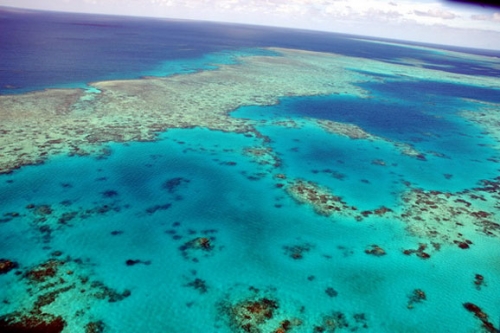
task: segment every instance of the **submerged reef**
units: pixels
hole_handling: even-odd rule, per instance
[[[291,299],[285,294],[280,294],[277,287],[257,288],[253,286],[238,286],[231,288],[232,294],[227,294],[218,304],[219,317],[233,332],[250,333],[269,333],[306,332],[336,332],[345,330],[351,332],[364,330],[369,328],[369,322],[365,313],[358,312],[348,313],[343,310],[341,305],[335,305],[334,310],[318,311],[313,304],[303,303],[299,300]],[[328,297],[332,300],[337,297],[338,292],[329,286],[325,291]]]
[[[450,244],[455,244],[462,249],[467,249],[473,244],[467,237],[475,232],[484,234],[493,237],[500,237],[500,225],[497,221],[497,212],[495,206],[499,199],[495,198],[498,191],[498,180],[481,182],[486,186],[455,193],[436,191],[430,191],[415,189],[404,194],[402,198],[404,210],[399,216],[395,216],[407,224],[408,229],[412,234],[425,237],[429,239]]]
[[[290,196],[300,203],[310,205],[320,215],[329,217],[339,215],[351,218],[357,221],[376,216],[383,217],[404,222],[410,234],[430,240],[435,250],[439,250],[440,243],[454,244],[461,249],[465,250],[473,246],[473,242],[468,238],[478,233],[493,237],[500,238],[500,226],[496,207],[500,202],[500,178],[493,180],[482,180],[479,187],[454,193],[431,190],[410,189],[401,194],[401,206],[394,210],[384,206],[369,210],[359,211],[357,207],[350,205],[340,197],[333,194],[331,190],[311,181],[300,179],[291,180],[284,174],[276,174],[274,178],[281,181],[277,187],[283,187]],[[426,260],[430,255],[424,251],[426,245],[420,245],[419,250],[404,250],[405,255],[414,254]],[[373,254],[371,249],[368,253]]]
[[[427,259],[431,258],[431,256],[427,251],[426,253],[427,245],[427,244],[422,243],[418,245],[418,249],[407,249],[403,250],[403,254],[407,255],[411,255],[414,254],[418,257],[422,259]],[[434,247],[436,251],[439,250],[440,246],[439,243],[433,243]]]
[[[53,257],[32,267],[20,267],[18,277],[20,286],[23,286],[24,290],[22,297],[26,300],[21,307],[0,317],[0,332],[47,332],[51,333],[62,332],[70,320],[74,320],[74,316],[78,317],[87,312],[92,304],[99,301],[118,302],[130,296],[131,292],[126,289],[120,292],[91,277],[92,273],[88,268],[89,264],[80,259],[74,259],[67,257],[63,259]],[[85,328],[86,332],[102,332],[103,322],[87,323]],[[69,313],[63,312],[67,305],[67,299],[79,300],[73,304],[75,308]],[[6,298],[3,303],[9,304],[14,302]],[[56,251],[53,255],[58,257],[63,254]]]
[[[408,309],[413,309],[416,303],[420,303],[426,300],[427,298],[427,296],[425,292],[421,289],[414,289],[413,291],[408,297],[409,300],[407,306]]]
[[[186,260],[197,263],[202,259],[211,257],[220,252],[224,248],[218,242],[215,236],[219,230],[213,229],[195,230],[191,229],[185,230],[179,230],[180,222],[174,222],[174,229],[170,229],[165,231],[166,234],[170,235],[173,240],[183,242],[178,248],[179,255]]]
[[[403,154],[408,156],[417,158],[423,160],[425,159],[424,154],[416,150],[412,145],[405,143],[399,142],[395,142],[391,140],[374,135],[367,132],[357,125],[346,123],[337,122],[329,120],[323,119],[316,119],[315,122],[322,128],[326,131],[330,133],[338,135],[347,137],[351,139],[359,140],[378,141],[382,141],[387,142],[391,144],[396,148]]]
[[[482,326],[485,330],[487,332],[492,333],[496,333],[499,331],[498,330],[490,320],[488,314],[485,313],[480,307],[473,303],[468,302],[463,304],[464,308],[468,311],[474,314],[474,316],[482,322]]]
[[[271,296],[265,296],[270,292],[262,292],[258,289],[254,287],[249,287],[248,291],[251,291],[251,295],[243,299],[235,300],[231,300],[229,296],[219,304],[220,315],[233,332],[250,333],[268,333],[266,332],[278,333],[295,332],[297,327],[303,328],[303,321],[300,319],[290,314],[284,313],[279,300]]]
[[[287,246],[283,246],[286,255],[295,260],[303,259],[304,258],[304,254],[310,251],[314,246],[314,245],[306,243],[304,244],[293,245]]]
[[[244,154],[251,157],[255,161],[260,164],[265,165],[269,165],[275,167],[280,167],[281,163],[280,159],[274,154],[273,150],[269,147],[260,147],[248,147],[244,149]]]
[[[460,83],[498,88],[500,84],[493,78],[462,75],[443,75],[439,71],[325,53],[271,48],[278,56],[258,56],[243,58],[236,65],[220,65],[218,69],[177,76],[96,82],[91,84],[92,91],[77,89],[53,89],[19,95],[0,95],[0,173],[7,173],[24,165],[40,163],[50,156],[58,154],[106,154],[101,143],[111,142],[144,141],[155,140],[157,133],[173,128],[203,127],[214,130],[255,134],[256,130],[251,121],[229,117],[229,113],[242,105],[271,105],[277,103],[280,96],[303,96],[341,94],[366,97],[367,93],[354,85],[365,80],[367,76],[345,68],[370,68],[370,72],[416,79],[424,78],[441,82]],[[352,126],[326,126],[341,134],[361,138],[369,136],[359,129]],[[411,155],[418,154],[409,145],[401,145],[402,152]]]
[[[379,257],[382,256],[386,255],[386,251],[382,248],[379,246],[375,244],[374,244],[365,250],[366,255],[367,254],[368,254]]]
[[[317,213],[325,216],[329,216],[333,214],[346,214],[347,211],[355,211],[358,209],[352,206],[348,206],[341,198],[331,193],[330,190],[315,183],[299,179],[295,180],[289,180],[285,190],[300,203],[306,203],[311,205]]]
[[[17,262],[9,260],[10,259],[0,259],[0,274],[5,274],[18,267],[18,266]]]
[[[321,68],[327,65],[333,72],[344,71],[335,58],[329,64],[306,62],[302,59],[306,54],[283,50],[288,53],[288,57],[272,57],[260,56],[245,58],[237,65],[222,65],[218,70],[161,78],[146,78],[135,80],[96,82],[90,85],[100,92],[89,92],[78,89],[50,90],[20,95],[0,96],[0,151],[1,157],[0,172],[8,172],[23,165],[37,163],[54,154],[80,154],[98,153],[102,143],[113,141],[118,142],[154,140],[158,132],[174,128],[188,128],[199,127],[230,132],[255,133],[250,121],[229,117],[228,113],[243,105],[266,105],[275,104],[279,96],[328,94],[340,91],[350,91],[354,94],[362,94],[361,90],[352,85],[357,73],[344,80],[337,80],[334,84],[319,71],[311,70],[305,77],[301,67]]]
[[[246,300],[232,306],[231,313],[232,319],[234,326],[239,327],[245,332],[254,333],[261,332],[260,325],[273,318],[274,313],[279,307],[278,303],[274,300],[265,298],[254,300]]]
[[[0,317],[0,331],[4,333],[59,333],[63,331],[67,323],[60,316],[56,317],[51,315],[43,314],[44,315],[30,316],[23,316],[19,317],[9,316]]]
[[[130,207],[126,204],[121,204],[120,200],[115,197],[118,195],[110,194],[115,192],[110,190],[103,192],[103,201],[94,202],[90,205],[82,206],[78,205],[71,200],[65,200],[61,202],[50,202],[46,201],[42,203],[30,203],[15,213],[17,218],[27,221],[43,242],[48,244],[52,239],[54,231],[72,227],[72,226],[92,217],[99,216],[110,216]],[[156,210],[162,209],[163,206],[158,206]]]

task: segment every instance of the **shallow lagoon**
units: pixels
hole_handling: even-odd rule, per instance
[[[19,266],[0,275],[2,325],[13,324],[30,316],[48,322],[61,318],[65,321],[64,332],[265,332],[432,332],[489,332],[483,325],[495,322],[500,311],[500,249],[496,227],[482,228],[478,217],[495,222],[498,215],[498,190],[494,182],[498,174],[496,141],[488,124],[478,124],[462,116],[461,111],[486,112],[477,100],[498,103],[485,87],[471,91],[448,89],[442,94],[411,82],[406,89],[396,90],[389,74],[384,82],[364,69],[367,83],[358,85],[373,98],[365,99],[348,94],[280,98],[276,105],[242,106],[231,112],[228,117],[245,121],[253,129],[239,134],[203,128],[166,129],[153,142],[103,142],[95,152],[84,156],[53,155],[40,165],[26,165],[0,177],[0,257],[13,261]],[[298,179],[322,186],[317,195],[339,197],[349,209],[339,213],[318,214],[318,200],[292,192]],[[455,214],[450,222],[406,219],[414,193],[428,196],[419,208],[428,210],[435,204],[443,219],[450,210]],[[317,118],[357,125],[376,139],[356,139],[327,131],[316,123]],[[232,50],[207,56],[215,63],[228,64]],[[397,143],[409,144],[425,157],[419,158],[403,154]],[[484,321],[463,306],[469,302],[478,305],[489,317]],[[437,222],[437,236],[417,230],[416,221],[424,227]],[[447,235],[441,225],[461,223]],[[439,199],[449,194],[452,203]],[[428,62],[433,52],[425,53]]]
[[[63,251],[62,257],[84,260],[77,264],[78,272],[119,291],[130,290],[131,295],[118,303],[109,303],[84,293],[79,297],[63,292],[54,304],[42,309],[65,316],[70,331],[81,331],[81,325],[98,318],[112,331],[172,330],[178,332],[197,329],[232,332],[220,303],[234,303],[246,298],[270,297],[280,303],[275,319],[298,318],[303,322],[295,331],[320,325],[324,317],[338,310],[345,315],[350,328],[368,326],[367,331],[431,331],[437,323],[450,331],[458,322],[472,332],[477,328],[477,319],[463,314],[462,302],[473,300],[494,311],[499,287],[495,282],[499,272],[493,264],[498,257],[495,240],[479,236],[474,241],[475,245],[465,257],[459,248],[446,246],[427,260],[403,255],[400,250],[415,247],[424,240],[408,236],[401,223],[380,218],[357,223],[349,219],[320,217],[310,209],[291,200],[262,168],[238,153],[250,140],[241,135],[225,134],[198,129],[169,131],[156,143],[111,144],[111,154],[102,160],[89,157],[59,158],[40,166],[30,167],[3,177],[14,180],[2,186],[5,192],[23,194],[9,200],[5,206],[8,211],[33,203],[50,205],[53,211],[47,222],[33,222],[27,209],[20,210],[23,217],[2,225],[2,254],[29,267],[42,261],[55,251]],[[10,313],[28,298],[19,276],[9,274],[2,277],[13,302],[3,307]],[[64,225],[56,220],[67,211],[88,211],[105,204],[113,208],[109,211],[77,217]],[[212,239],[213,249],[206,251],[195,248],[182,249],[185,243],[206,235]],[[413,291],[420,288],[426,292],[427,299],[409,309]],[[367,255],[364,251],[372,244],[380,244],[388,254],[381,257]],[[477,291],[472,280],[479,271],[489,284]],[[49,240],[37,227],[41,224],[53,225]],[[378,204],[384,196],[378,196],[373,200],[364,203],[368,206]],[[263,332],[271,331],[274,320],[262,327]],[[164,187],[169,180],[180,179],[173,187]],[[72,299],[70,309],[64,301],[65,294]],[[138,264],[127,266],[126,260],[141,260]],[[248,179],[249,175],[257,175],[264,171],[262,178]],[[36,187],[35,178],[44,184]],[[258,288],[259,292],[249,291],[249,287]],[[192,282],[202,280],[201,287]],[[298,250],[300,258],[292,258]]]

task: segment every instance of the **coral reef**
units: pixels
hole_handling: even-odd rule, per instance
[[[206,293],[208,290],[208,286],[205,280],[199,279],[201,278],[197,278],[187,284],[184,286],[193,288],[197,290],[202,294]]]
[[[338,292],[333,288],[331,287],[329,287],[325,289],[325,292],[328,296],[333,298],[334,297],[338,296]]]
[[[146,261],[135,259],[137,260],[129,259],[124,263],[128,266],[133,266],[138,264],[149,265],[151,264],[151,262],[150,260],[146,260]]]
[[[475,274],[474,280],[474,284],[477,290],[481,290],[482,287],[487,285],[484,279],[484,276],[480,274]]]
[[[493,333],[497,333],[498,331],[494,326],[494,324],[489,320],[489,316],[478,306],[475,304],[468,302],[463,304],[464,308],[468,311],[474,314],[476,318],[478,318],[482,323],[482,327],[488,332]]]
[[[86,325],[85,326],[85,333],[101,333],[105,331],[105,326],[103,321],[93,321],[95,322],[90,322]]]
[[[281,161],[276,155],[270,147],[257,146],[255,147],[248,147],[243,150],[243,155],[249,156],[256,162],[262,165],[269,165],[276,168],[281,165]]]
[[[63,331],[67,323],[60,316],[56,317],[48,314],[31,314],[33,315],[16,317],[11,315],[5,316],[0,318],[0,331],[4,333],[59,333]]]
[[[275,300],[264,298],[255,300],[246,300],[232,306],[231,311],[231,319],[234,326],[239,328],[243,332],[254,333],[258,333],[262,332],[260,326],[267,321],[273,318],[275,312],[279,306]]]
[[[126,289],[121,293],[99,281],[91,279],[87,266],[81,259],[74,259],[67,257],[63,259],[56,259],[52,258],[42,262],[37,265],[20,270],[19,283],[25,289],[23,297],[30,301],[25,302],[16,311],[3,315],[0,319],[0,332],[42,332],[57,333],[62,331],[71,318],[71,313],[61,313],[67,306],[67,299],[78,299],[75,311],[82,316],[90,307],[92,303],[100,301],[117,302],[131,296],[131,291]],[[87,324],[85,328],[87,332],[102,332],[104,325],[101,321]],[[56,251],[53,256],[59,257],[63,254]],[[4,302],[10,303],[8,297]]]
[[[191,181],[188,179],[186,179],[182,177],[175,177],[165,181],[162,185],[162,188],[166,190],[170,193],[175,193],[183,184],[187,184]]]
[[[349,206],[339,197],[332,194],[331,191],[313,182],[298,179],[296,180],[289,181],[286,187],[286,191],[296,200],[301,203],[306,203],[312,206],[316,212],[327,217],[333,214],[341,214],[346,215],[356,210],[356,207]]]
[[[408,302],[407,307],[408,309],[412,309],[414,308],[414,304],[423,302],[424,301],[427,299],[427,296],[425,292],[421,289],[414,289],[412,293],[408,296]]]
[[[465,234],[472,225],[476,232],[495,237],[500,237],[500,225],[495,220],[494,206],[498,200],[492,196],[499,192],[497,180],[493,181],[484,180],[481,187],[456,193],[436,191],[412,190],[403,195],[402,199],[404,207],[402,214],[394,216],[407,224],[409,230],[412,234],[445,243],[455,244],[462,249],[468,249],[472,243]],[[491,205],[491,210],[484,211],[485,201]]]
[[[207,258],[212,256],[223,248],[220,246],[216,246],[216,237],[212,235],[217,234],[217,230],[211,229],[198,231],[192,230],[188,230],[186,235],[175,229],[166,230],[166,234],[170,234],[175,241],[187,238],[189,239],[177,248],[184,259],[194,262],[199,262],[203,258]]]
[[[368,254],[379,257],[382,256],[386,255],[386,251],[382,248],[379,246],[375,244],[374,244],[369,247],[369,248],[365,250],[365,253]]]
[[[360,127],[354,124],[337,122],[325,119],[313,119],[317,124],[327,132],[357,140],[380,141],[387,142],[393,145],[403,154],[408,156],[417,158],[422,160],[425,159],[424,154],[418,151],[412,146],[410,144],[399,142],[395,142],[391,140],[368,133]],[[381,160],[376,160],[374,164],[385,165],[385,163]]]
[[[6,259],[0,259],[0,274],[5,274],[14,269],[18,267],[18,266],[17,262]]]
[[[425,78],[441,82],[462,83],[465,79],[470,85],[498,87],[498,83],[493,78],[462,75],[442,76],[439,71],[326,53],[270,48],[281,57],[257,56],[243,58],[235,65],[222,65],[216,70],[166,77],[149,77],[140,79],[108,81],[92,83],[93,92],[79,89],[53,89],[19,95],[0,96],[0,157],[0,173],[7,173],[24,165],[42,163],[47,157],[58,154],[82,155],[92,153],[97,155],[104,154],[102,143],[110,142],[145,141],[155,140],[157,133],[173,128],[186,128],[201,127],[228,132],[255,133],[254,124],[246,120],[229,117],[228,113],[243,105],[275,105],[279,96],[304,96],[338,94],[367,97],[367,93],[354,85],[367,77],[345,68],[369,66],[372,73],[395,73],[411,78]],[[361,138],[369,135],[350,124],[345,127],[330,124],[333,129],[341,134]],[[401,143],[401,152],[413,156],[422,156],[409,145]]]
[[[32,283],[40,283],[45,282],[49,279],[54,278],[58,272],[60,266],[61,266],[65,263],[59,260],[53,259],[49,259],[49,260],[25,272],[24,276]]]
[[[301,244],[288,246],[283,246],[284,251],[285,249],[285,254],[294,260],[303,259],[304,254],[308,252],[314,247],[312,244],[306,243],[305,244]]]
[[[351,331],[357,331],[360,329],[367,329],[368,325],[366,317],[364,313],[358,313],[353,315],[351,320],[343,313],[339,311],[335,311],[330,314],[324,316],[320,325],[315,325],[312,332],[317,333],[331,333],[336,332],[343,329],[348,329]]]
[[[417,249],[407,249],[403,250],[403,254],[407,255],[411,255],[414,254],[420,258],[423,259],[427,259],[431,258],[431,255],[425,251],[427,248],[427,244],[421,243]]]

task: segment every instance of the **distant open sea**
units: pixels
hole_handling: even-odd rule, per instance
[[[342,215],[328,218],[297,202],[279,186],[276,173],[241,152],[263,144],[260,137],[198,128],[166,130],[153,142],[106,143],[106,156],[52,156],[44,164],[24,166],[0,177],[0,258],[15,261],[18,269],[0,275],[0,332],[17,332],[8,326],[18,319],[37,315],[48,321],[62,318],[65,333],[134,332],[280,333],[355,332],[394,333],[494,333],[463,304],[476,303],[496,326],[500,312],[500,245],[497,238],[474,233],[468,251],[453,244],[433,244],[433,240],[409,233],[403,222],[374,216],[359,223]],[[460,111],[480,112],[477,101],[499,105],[498,89],[423,80],[392,81],[367,70],[368,81],[357,85],[371,96],[365,100],[351,95],[279,96],[278,104],[266,106],[244,105],[229,115],[251,121],[281,162],[278,170],[290,179],[305,179],[324,186],[361,211],[384,206],[402,214],[401,194],[411,188],[418,192],[463,193],[499,176],[497,141],[482,128],[460,116]],[[419,66],[452,74],[500,78],[500,52],[418,44],[396,45],[394,41],[322,32],[219,23],[43,12],[16,12],[0,7],[0,95],[17,95],[49,88],[88,88],[92,82],[153,76],[187,75],[256,55],[279,56],[268,47],[326,52],[416,67],[404,59],[420,59]],[[312,123],[316,119],[356,125],[385,141],[356,140],[328,133]],[[426,154],[420,159],[401,154],[392,142],[407,144]],[[464,57],[449,57],[443,50],[490,57],[490,63]],[[429,260],[416,257],[421,244],[434,249]],[[300,128],[278,126],[272,121],[305,121]],[[384,255],[374,256],[369,252],[377,244],[384,248]],[[256,316],[248,327],[245,315]],[[413,249],[412,255],[403,255],[403,249]],[[46,332],[61,332],[57,325]]]
[[[500,69],[494,70],[464,61],[436,57],[426,51],[384,44],[368,43],[355,39],[361,37],[322,32],[219,23],[153,19],[111,16],[96,16],[77,14],[42,12],[32,12],[28,15],[0,10],[1,47],[0,62],[0,93],[5,94],[22,92],[50,87],[79,86],[88,82],[117,79],[135,78],[147,75],[165,75],[210,68],[210,63],[215,59],[206,56],[214,53],[265,47],[278,47],[335,53],[392,62],[397,59],[411,56],[434,64],[426,67],[441,69],[440,65],[446,65],[445,71],[475,75],[500,76]],[[467,49],[454,47],[438,46],[445,49],[500,57],[499,51]],[[168,67],[164,69],[164,63],[173,61]]]

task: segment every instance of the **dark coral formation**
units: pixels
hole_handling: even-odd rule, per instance
[[[99,320],[99,321],[90,322],[86,325],[85,326],[85,333],[100,333],[104,332],[105,328],[105,326],[104,322]]]
[[[321,321],[311,321],[309,317],[310,314],[306,304],[290,299],[285,294],[283,299],[277,295],[277,288],[271,287],[262,289],[250,286],[242,290],[237,286],[241,290],[236,291],[232,290],[223,301],[219,303],[219,310],[222,315],[221,319],[227,319],[226,323],[234,332],[249,333],[269,333],[306,332],[327,332],[331,333],[345,330],[353,331],[360,331],[368,328],[368,320],[364,313],[347,314],[342,311],[335,310],[320,314]],[[327,287],[325,291],[329,297],[337,297],[337,292],[331,287]],[[234,294],[241,296],[233,300]]]
[[[242,332],[255,333],[263,333],[261,326],[269,320],[273,318],[275,312],[279,307],[278,302],[272,299],[265,298],[261,298],[256,300],[246,300],[236,304],[230,309],[231,313],[230,313],[232,324]]]
[[[274,329],[273,333],[284,333],[289,332],[295,327],[301,326],[302,325],[302,321],[300,319],[294,318],[290,320],[288,319],[283,320],[279,323],[279,327],[275,330]]]
[[[393,211],[393,210],[384,206],[382,206],[378,208],[373,210],[373,214],[377,215],[378,216],[382,216],[388,213],[392,213]]]
[[[190,249],[199,249],[205,251],[211,251],[213,248],[212,242],[211,238],[207,237],[196,237],[185,244],[186,247]]]
[[[371,164],[373,165],[386,166],[387,164],[384,160],[380,159],[376,159],[372,160]]]
[[[53,211],[50,205],[42,204],[44,205],[35,206],[34,209],[34,213],[37,215],[42,216],[51,215]]]
[[[353,315],[351,320],[343,313],[339,311],[335,311],[332,313],[324,316],[321,324],[314,326],[312,333],[333,333],[338,331],[338,329],[348,329],[351,331],[357,331],[360,329],[364,329],[368,328],[368,325],[366,317],[364,313],[358,313]]]
[[[319,172],[329,174],[332,178],[343,181],[347,176],[345,174],[335,170],[329,169],[327,169],[319,170],[314,169],[310,171],[314,174],[321,173]]]
[[[2,258],[1,260],[0,258],[0,274],[5,274],[18,267],[18,266],[17,262]]]
[[[484,279],[484,276],[480,274],[475,274],[474,280],[474,284],[477,290],[481,290],[481,287],[486,286],[486,283]]]
[[[268,297],[257,297],[244,300],[230,305],[225,309],[229,318],[230,325],[236,332],[255,333],[284,333],[292,331],[294,327],[302,326],[302,320],[295,318],[285,318],[280,320],[278,316],[279,308],[279,301]]]
[[[68,286],[61,287],[40,295],[37,298],[37,299],[34,304],[34,309],[40,309],[44,306],[48,305],[56,301],[56,297],[57,298],[59,294],[69,291],[73,287],[70,285],[66,285]]]
[[[19,215],[28,219],[33,226],[40,234],[44,243],[49,243],[52,238],[53,231],[59,229],[66,227],[71,227],[73,223],[81,222],[81,220],[101,215],[107,215],[119,212],[124,208],[129,208],[129,205],[120,205],[118,200],[110,200],[106,199],[102,202],[96,203],[89,207],[76,207],[72,201],[68,200],[59,203],[45,204],[37,204],[31,203],[26,206],[26,211]],[[109,198],[113,198],[115,194],[108,194]]]
[[[308,243],[303,243],[305,244],[300,244],[287,246],[283,246],[284,251],[285,249],[285,254],[294,260],[303,259],[305,253],[309,252],[314,246],[313,245]]]
[[[325,216],[329,216],[333,214],[344,213],[347,211],[352,211],[357,209],[349,206],[339,197],[334,195],[327,189],[322,187],[315,183],[298,179],[300,180],[290,181],[286,189],[289,194],[300,203],[306,203],[311,205],[317,213]]]
[[[25,304],[15,312],[9,313],[0,318],[0,332],[62,332],[69,318],[60,314],[56,309],[56,313],[46,310],[48,305],[55,304],[51,309],[65,308],[60,303],[74,298],[85,300],[77,311],[78,315],[84,315],[88,308],[89,303],[105,300],[109,302],[118,302],[130,296],[131,292],[127,289],[122,292],[119,292],[99,281],[91,280],[86,273],[84,260],[67,257],[62,259],[62,251],[55,251],[51,253],[52,258],[33,266],[20,271],[19,278],[26,286],[25,295],[34,301]],[[87,324],[85,328],[86,332],[103,332],[104,324],[99,321]],[[9,298],[3,301],[9,303]],[[59,296],[66,293],[64,298]]]
[[[386,251],[382,248],[379,246],[375,244],[374,244],[369,247],[369,248],[365,250],[365,253],[368,254],[373,255],[378,257],[386,255]]]
[[[117,191],[113,190],[108,190],[101,192],[101,193],[104,198],[113,198],[119,195]]]
[[[149,260],[145,260],[145,261],[137,259],[129,259],[124,263],[128,266],[133,266],[139,264],[146,265],[150,265],[151,263],[151,261]]]
[[[0,223],[4,223],[12,221],[12,220],[21,216],[20,213],[16,212],[8,212],[3,214],[3,217],[0,218]]]
[[[468,302],[463,304],[464,308],[468,311],[474,314],[476,318],[477,318],[482,322],[482,326],[487,332],[492,333],[498,333],[499,329],[495,328],[494,324],[489,320],[489,316],[478,306],[475,304]]]
[[[472,243],[463,235],[464,226],[474,225],[477,232],[496,237],[500,237],[500,224],[494,221],[495,215],[490,211],[482,210],[483,202],[489,201],[493,203],[499,201],[490,194],[496,195],[500,194],[498,190],[499,186],[496,181],[482,180],[483,187],[481,187],[456,193],[436,191],[427,191],[415,189],[402,196],[406,208],[400,216],[396,216],[408,224],[409,231],[417,235],[440,240],[447,243],[454,243],[463,249],[467,249]],[[485,197],[491,195],[491,199]]]
[[[403,254],[408,255],[417,254],[415,255],[422,259],[428,259],[432,256],[428,253],[424,251],[427,249],[427,244],[421,243],[417,249],[407,249],[403,250]]]
[[[287,185],[281,183],[277,184],[280,187],[285,187],[287,193],[293,197],[297,202],[304,203],[311,205],[317,213],[324,216],[341,215],[352,217],[359,221],[371,216],[377,216],[381,217],[388,214],[393,217],[393,210],[384,206],[371,210],[358,211],[357,207],[348,205],[341,197],[335,195],[327,188],[321,186],[313,182],[297,179],[299,180],[288,180]],[[285,174],[279,174],[274,177],[282,180],[288,179]],[[334,171],[327,169],[326,171],[332,173],[334,177],[336,176]]]
[[[208,286],[205,280],[199,279],[201,278],[197,278],[187,284],[184,286],[193,288],[197,290],[202,294],[206,293],[208,290]]]
[[[170,202],[165,204],[161,204],[152,206],[147,208],[146,211],[147,214],[151,215],[158,211],[161,211],[169,209],[171,206]]]
[[[414,304],[423,302],[424,301],[427,299],[427,296],[425,292],[421,289],[414,289],[410,295],[408,297],[409,300],[408,301],[407,307],[408,309],[412,309],[414,308]]]
[[[59,260],[51,259],[27,271],[24,275],[30,282],[35,283],[41,283],[45,282],[50,279],[55,277],[58,272],[59,267],[65,263]]]
[[[170,193],[175,193],[181,185],[186,184],[188,184],[191,180],[180,177],[176,177],[174,178],[169,179],[162,184],[162,188],[166,190]]]
[[[384,141],[390,143],[404,155],[410,156],[425,161],[425,156],[414,148],[413,146],[407,143],[400,142],[396,142],[386,138],[377,136],[367,132],[360,127],[354,124],[333,121],[325,119],[315,119],[317,124],[326,131],[333,134],[347,137],[351,139],[360,140],[366,140],[374,142],[377,141]],[[374,160],[373,164],[386,165],[383,160],[377,159],[379,160]]]
[[[202,258],[210,257],[222,247],[216,247],[216,238],[210,235],[217,233],[217,230],[209,229],[198,232],[193,230],[189,230],[187,235],[190,239],[180,246],[179,250],[183,258],[194,262],[198,262]],[[184,238],[184,236],[180,235],[176,230],[172,229],[167,231],[167,233],[172,234],[172,239],[177,240]],[[201,234],[199,236],[195,237],[192,236],[197,234]]]
[[[455,240],[452,242],[457,245],[458,245],[459,248],[464,249],[469,249],[471,244],[473,244],[471,240],[466,239],[465,241],[461,241]]]
[[[250,156],[253,160],[259,164],[264,165],[268,165],[276,168],[280,166],[282,162],[276,155],[272,148],[264,146],[258,146],[256,147],[248,147],[243,150],[244,155]]]
[[[182,244],[178,248],[181,255],[186,260],[194,262],[198,262],[203,258],[208,258],[219,252],[223,247],[217,244],[217,239],[214,235],[218,232],[216,229],[207,229],[198,231],[190,229],[184,231],[179,228],[182,223],[177,221],[172,224],[173,228],[165,231],[165,233],[171,236],[174,241],[184,240]]]
[[[333,332],[338,328],[345,328],[349,326],[349,324],[346,317],[343,313],[339,312],[335,312],[330,315],[325,316],[323,319],[322,325],[320,326],[316,326],[314,330],[316,332]]]
[[[92,292],[92,296],[96,299],[102,300],[106,300],[111,303],[118,302],[123,300],[131,295],[131,290],[126,289],[121,293],[105,285],[99,281],[93,281],[90,285]]]
[[[57,317],[45,314],[38,314],[40,315],[23,316],[19,317],[7,316],[0,318],[0,331],[3,333],[61,333],[66,325],[66,323],[61,316]]]
[[[327,287],[325,290],[325,292],[328,296],[333,298],[334,297],[338,296],[338,292],[333,288],[331,287]]]

